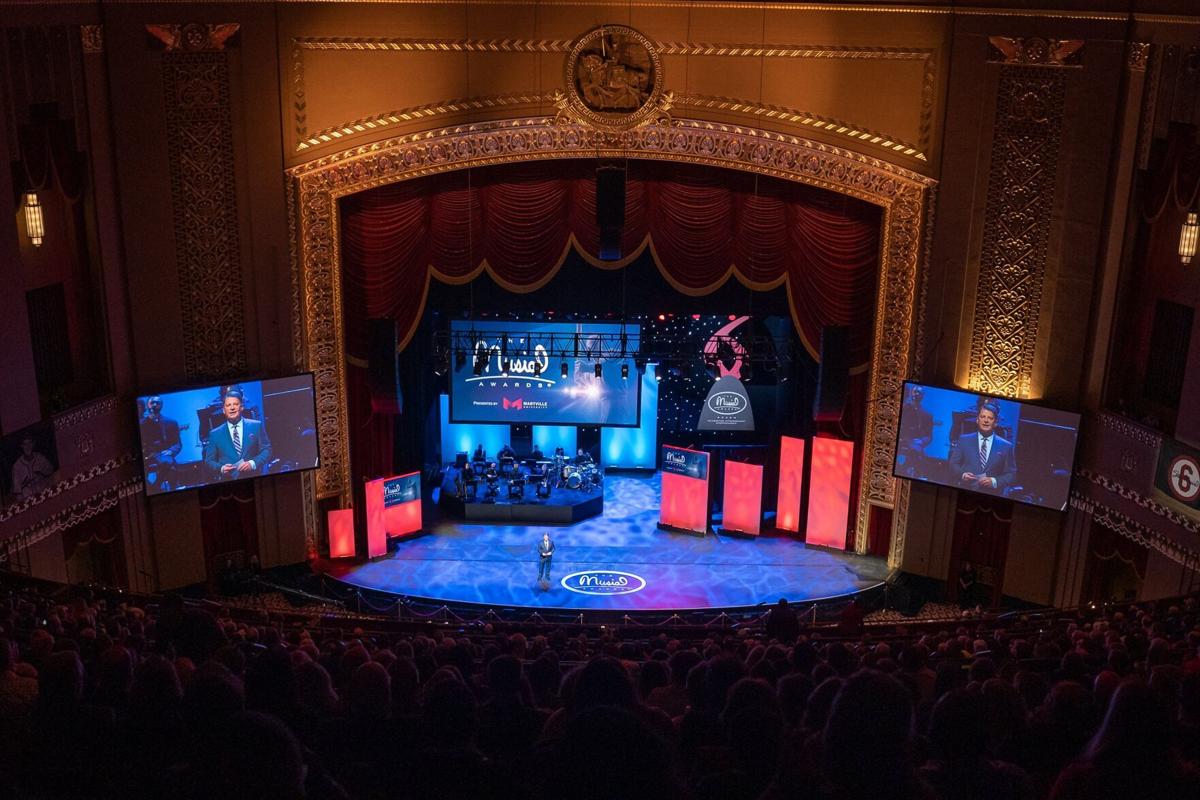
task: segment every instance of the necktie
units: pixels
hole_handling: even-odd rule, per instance
[[[233,445],[238,456],[240,458],[242,454],[242,447],[238,425],[232,425],[232,437]]]
[[[981,437],[979,455],[981,468],[986,468],[988,457],[988,444],[990,440],[990,437]]]

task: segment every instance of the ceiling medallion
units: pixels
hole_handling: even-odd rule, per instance
[[[637,30],[623,25],[603,25],[584,34],[573,43],[567,55],[564,69],[565,91],[556,91],[557,121],[588,124],[601,130],[617,132],[654,122],[661,123],[669,122],[672,93],[664,91],[664,77],[661,56],[651,41]]]

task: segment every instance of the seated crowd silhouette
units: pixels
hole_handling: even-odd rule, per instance
[[[282,623],[250,624],[170,596],[159,605],[138,605],[80,591],[68,602],[32,589],[9,589],[0,596],[0,798],[569,798],[573,800],[797,798],[1183,798],[1200,796],[1200,618],[1196,599],[1059,614],[1052,622],[982,621],[888,637],[824,638],[783,624],[782,642],[759,629],[702,631],[678,640],[636,625],[590,637],[548,624],[528,635],[498,623],[462,634],[430,624],[428,633],[322,632]]]

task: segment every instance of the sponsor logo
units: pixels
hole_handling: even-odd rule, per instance
[[[510,400],[507,398],[503,398],[502,405],[504,409],[523,410],[523,402],[521,398]]]
[[[1188,454],[1177,455],[1171,462],[1168,471],[1168,483],[1171,493],[1179,500],[1186,503],[1194,502],[1200,494],[1200,466],[1195,458]]]
[[[664,461],[672,466],[685,467],[686,469],[688,459],[685,454],[669,450],[664,453]]]
[[[708,408],[715,413],[723,415],[732,415],[741,412],[746,407],[746,400],[743,396],[731,391],[724,391],[712,394],[707,401]]]
[[[561,584],[564,588],[577,593],[602,596],[631,594],[643,590],[648,583],[645,579],[635,574],[625,572],[605,570],[588,570],[568,574],[561,579]]]

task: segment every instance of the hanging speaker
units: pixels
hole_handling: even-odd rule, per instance
[[[369,324],[370,339],[368,357],[368,383],[373,413],[401,414],[403,406],[403,399],[400,384],[399,353],[396,322],[390,319],[370,319]]]
[[[849,328],[844,326],[829,326],[822,329],[820,345],[821,362],[819,368],[813,411],[813,420],[820,422],[836,422],[841,420],[844,413],[847,397],[849,373]]]
[[[601,260],[613,261],[622,258],[622,240],[625,221],[626,169],[622,166],[598,166],[596,173],[596,213],[599,230],[599,256]]]

